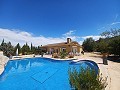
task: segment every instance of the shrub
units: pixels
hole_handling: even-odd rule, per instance
[[[63,51],[61,52],[60,53],[60,57],[61,59],[65,59],[65,58],[67,55],[68,54],[64,51]]]
[[[74,55],[69,55],[68,58],[74,58]]]
[[[54,58],[59,58],[58,54],[56,53],[55,53],[51,56]]]
[[[69,69],[68,72],[69,76],[69,80],[71,87],[75,89],[76,90],[101,90],[105,89],[105,88],[107,85],[106,80],[107,82],[107,78],[103,79],[102,74],[101,75],[97,74],[96,74],[95,70],[89,69],[91,68],[87,68],[85,69],[81,68],[80,71],[77,71],[74,67],[73,69]]]

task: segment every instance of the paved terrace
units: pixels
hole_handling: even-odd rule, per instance
[[[106,89],[107,90],[119,90],[120,88],[119,81],[120,83],[120,63],[112,62],[113,61],[108,61],[108,65],[103,65],[103,61],[101,57],[101,55],[93,53],[85,53],[85,55],[77,56],[75,56],[76,60],[74,61],[85,60],[91,60],[97,63],[100,69],[100,74],[101,72],[103,77],[107,77],[108,75],[107,83],[108,81],[108,85]],[[8,59],[7,57],[0,55],[0,74],[3,72],[5,64],[7,63]],[[23,55],[25,56],[20,56],[20,58],[26,58],[33,57],[33,55]],[[51,58],[51,55],[44,55],[44,57]],[[20,59],[18,58],[12,58],[15,60],[16,59]],[[36,55],[36,57],[42,57],[38,55],[39,56]]]

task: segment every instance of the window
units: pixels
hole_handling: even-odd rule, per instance
[[[62,48],[62,51],[66,51],[66,48]]]

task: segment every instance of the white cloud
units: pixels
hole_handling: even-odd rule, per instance
[[[6,42],[10,41],[13,45],[17,45],[15,44],[20,43],[22,45],[26,43],[27,42],[30,46],[31,41],[33,44],[34,45],[36,46],[43,45],[54,43],[64,42],[65,40],[65,39],[61,37],[62,38],[56,38],[48,37],[40,36],[36,37],[34,36],[30,33],[23,31],[17,30],[13,30],[0,28],[0,41],[4,40],[3,39],[3,37]]]
[[[75,36],[75,31],[77,30],[70,30],[70,31],[64,34],[63,35],[64,38],[70,38],[74,41],[77,41],[80,37],[76,35]]]
[[[106,29],[104,28],[106,27],[102,27],[98,29],[96,30],[99,30]]]
[[[84,40],[82,40],[78,42],[81,46]]]
[[[117,13],[116,15],[113,23],[109,24],[112,25],[120,24],[120,22],[117,20],[119,15]]]
[[[64,34],[63,35],[67,37],[68,36],[69,36],[73,35],[76,30],[70,30],[70,31]]]
[[[75,30],[70,30],[70,31],[62,35],[66,38],[68,38],[68,37],[75,41],[79,41],[78,42],[81,46],[83,42],[86,38],[90,38],[91,37],[95,40],[100,40],[98,39],[102,36],[95,35],[83,36],[83,37],[75,35]],[[104,28],[106,27],[101,27]]]
[[[120,26],[118,25],[117,24],[120,24],[120,21],[118,19],[119,15],[117,14],[116,14],[114,19],[112,23],[106,24],[107,25],[100,27],[102,28],[96,29],[98,30],[107,31],[105,30],[110,30],[112,28],[116,28],[116,25],[117,25],[118,28]]]
[[[120,24],[120,22],[114,22],[110,25],[113,25]]]
[[[81,38],[86,39],[91,37],[95,40],[97,40],[102,36],[97,36],[92,35],[88,36],[85,36]]]
[[[15,44],[20,43],[20,45],[22,45],[26,43],[26,42],[30,45],[31,43],[36,46],[44,45],[49,44],[56,43],[65,42],[68,37],[72,39],[73,41],[77,41],[78,43],[82,44],[85,39],[91,37],[96,40],[98,40],[100,36],[96,36],[98,35],[94,36],[94,35],[86,36],[82,37],[75,35],[75,29],[74,31],[70,30],[70,31],[64,34],[60,37],[56,38],[50,37],[45,37],[41,35],[39,36],[35,36],[31,33],[24,31],[7,29],[0,28],[0,39],[1,43],[4,38],[5,42],[6,42],[10,41],[13,45],[17,45]]]

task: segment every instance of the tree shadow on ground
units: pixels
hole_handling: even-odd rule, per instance
[[[108,55],[107,60],[115,62],[120,63],[120,56],[109,56]]]
[[[88,56],[90,57],[101,58],[103,57],[101,56]]]
[[[102,63],[96,63],[99,64],[104,64]]]

